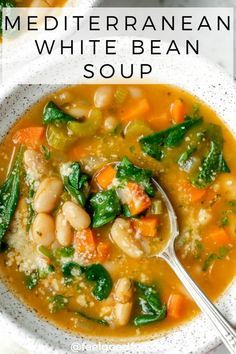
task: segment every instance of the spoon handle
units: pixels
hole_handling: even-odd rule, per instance
[[[195,301],[204,314],[206,314],[216,328],[221,339],[227,348],[231,353],[236,353],[236,332],[228,322],[214,305],[192,279],[183,267],[176,256],[174,249],[169,248],[161,254],[161,258],[167,261],[167,262],[171,267]]]

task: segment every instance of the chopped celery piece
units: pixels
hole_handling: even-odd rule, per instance
[[[53,256],[53,252],[52,254],[51,250],[46,247],[42,245],[40,245],[38,249],[40,253],[44,255],[46,257],[52,260],[54,258]]]
[[[96,108],[93,108],[90,112],[88,118],[83,121],[72,121],[67,123],[68,128],[78,137],[85,137],[94,135],[101,125],[102,121],[102,111]]]
[[[162,201],[160,200],[154,200],[151,205],[150,210],[150,212],[151,214],[160,215],[163,213]]]
[[[56,126],[54,125],[49,125],[47,129],[46,134],[48,145],[52,147],[57,150],[61,150],[61,151],[65,149],[72,143],[76,140],[75,137],[68,136],[67,132],[66,132],[65,128]]]
[[[135,120],[130,122],[129,122],[127,126],[125,128],[124,133],[125,137],[135,137],[140,138],[138,137],[149,135],[153,133],[153,131],[148,124],[148,123],[142,120]]]

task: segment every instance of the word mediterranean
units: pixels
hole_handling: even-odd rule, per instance
[[[5,30],[14,29],[19,31],[27,29],[29,31],[38,31],[41,27],[46,31],[53,31],[57,29],[67,31],[72,28],[76,31],[95,32],[115,32],[117,33],[121,31],[132,33],[140,32],[153,31],[157,32],[164,31],[222,31],[220,30],[231,31],[232,21],[231,16],[220,16],[220,15],[212,17],[202,16],[196,20],[193,16],[189,15],[175,16],[176,15],[163,16],[144,16],[141,19],[135,16],[120,16],[108,15],[104,16],[94,15],[86,16],[70,14],[71,15],[58,16],[41,14],[37,15],[30,15],[15,12],[15,16],[5,17],[4,26]]]

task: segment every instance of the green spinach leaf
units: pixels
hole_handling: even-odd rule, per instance
[[[43,112],[43,120],[44,124],[46,124],[60,122],[76,121],[76,119],[70,115],[62,111],[53,101],[49,101],[45,106]]]
[[[144,137],[139,140],[142,150],[149,155],[157,160],[161,160],[164,156],[165,148],[172,148],[180,145],[184,138],[186,134],[190,129],[199,124],[203,121],[201,117],[196,119],[188,119],[181,123],[171,127],[167,129]]]
[[[74,247],[70,246],[65,246],[67,247],[63,247],[56,249],[56,257],[59,258],[63,257],[68,258],[73,256],[75,252],[75,251]]]
[[[208,256],[205,260],[202,269],[203,271],[207,271],[211,265],[212,265],[215,260],[220,260],[224,259],[230,250],[230,248],[226,246],[223,246],[219,248],[218,253],[213,253]]]
[[[180,167],[184,170],[187,169],[188,165],[190,161],[190,159],[193,154],[197,149],[195,146],[188,145],[187,150],[182,153],[179,158],[177,162]]]
[[[55,272],[55,267],[51,264],[39,270],[39,277],[40,279],[44,279],[48,277],[51,273]]]
[[[236,214],[236,200],[230,200],[232,201],[228,201],[227,204],[230,206],[232,213]]]
[[[29,190],[28,194],[27,203],[28,205],[27,210],[27,214],[26,231],[28,232],[32,223],[34,216],[34,211],[32,203],[33,203],[33,197],[35,192],[33,188],[31,187]]]
[[[128,181],[135,182],[142,186],[144,188],[145,192],[151,196],[155,196],[155,190],[151,180],[152,176],[152,171],[147,169],[143,169],[135,166],[131,163],[127,157],[124,157],[122,161],[118,164],[117,168],[117,172],[116,176],[118,180],[127,182]]]
[[[56,313],[62,310],[68,305],[69,301],[69,299],[63,295],[59,294],[56,295],[51,297],[50,297],[48,301],[49,301],[50,305],[49,306],[50,310],[52,313]]]
[[[204,250],[204,246],[200,241],[196,239],[195,242],[194,246],[194,250],[193,255],[195,259],[199,259],[201,257],[202,253]]]
[[[155,314],[146,314],[140,315],[135,317],[133,323],[134,321],[134,325],[138,327],[142,326],[147,325],[154,322],[163,320],[166,316],[166,307],[164,304],[163,307]]]
[[[162,304],[159,293],[155,290],[154,286],[145,285],[145,284],[138,282],[137,281],[135,285],[137,290],[138,296],[139,305],[140,305],[142,310],[142,314],[135,317],[134,319],[134,323],[136,326],[140,326],[148,324],[152,322],[159,321],[163,320],[166,316],[166,305]]]
[[[92,292],[96,299],[100,301],[106,299],[109,295],[111,291],[113,283],[110,275],[106,269],[100,264],[94,264],[89,266],[88,266],[85,271],[85,275],[87,279],[87,280],[96,282],[96,284],[92,291]]]
[[[121,212],[121,207],[119,199],[115,190],[113,189],[109,189],[109,190],[101,192],[99,192],[93,196],[90,200],[90,203],[93,214],[92,221],[92,226],[95,228],[100,227],[114,220],[116,216],[120,214]]]
[[[154,286],[146,285],[142,283],[138,282],[137,281],[135,285],[138,292],[139,299],[141,299],[147,303],[150,310],[149,312],[154,312],[154,313],[162,306],[160,296],[155,289]]]
[[[31,290],[37,286],[39,281],[39,272],[36,270],[31,273],[31,274],[26,276],[25,279],[25,285],[27,289]]]
[[[78,311],[75,313],[90,321],[106,326],[109,326],[109,324],[106,320],[102,319],[99,319],[91,317],[84,313],[82,312]]]
[[[223,139],[222,132],[220,127],[214,124],[210,124],[206,132],[207,137],[210,142],[210,148],[207,154],[203,159],[198,172],[196,176],[191,180],[192,184],[198,188],[205,188],[209,186],[216,178],[219,173],[226,173],[231,172],[229,168],[223,157],[222,148],[223,150]]]
[[[50,160],[51,156],[51,152],[47,146],[43,145],[41,146],[42,152],[43,154],[45,159],[48,160]]]
[[[222,215],[220,219],[219,220],[219,226],[221,227],[225,227],[229,225],[229,215],[231,211],[230,210],[226,210],[222,212]]]
[[[20,192],[20,169],[22,154],[22,150],[21,148],[17,156],[15,164],[12,170],[8,176],[6,180],[0,187],[0,245],[10,224],[13,215],[16,209],[18,203]]]
[[[83,207],[85,204],[88,193],[88,182],[89,176],[81,172],[81,168],[79,163],[77,162],[73,162],[68,166],[69,174],[65,176],[63,176],[64,180],[64,184],[66,189],[71,196],[74,197]]]
[[[65,282],[67,285],[71,283],[72,282],[74,277],[77,276],[81,275],[84,272],[85,268],[77,263],[73,261],[71,261],[62,265],[62,273],[64,277],[65,281]]]

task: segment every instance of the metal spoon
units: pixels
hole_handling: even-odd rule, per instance
[[[216,329],[221,339],[227,348],[231,353],[236,353],[236,333],[232,326],[228,322],[214,305],[197,285],[185,270],[184,268],[178,259],[175,252],[175,240],[179,234],[179,230],[177,221],[177,217],[175,213],[174,209],[167,195],[163,189],[155,179],[152,180],[156,188],[161,194],[164,201],[166,205],[170,221],[170,232],[171,236],[167,244],[163,250],[159,254],[155,255],[165,260],[176,274],[190,294],[203,313],[208,317]]]

